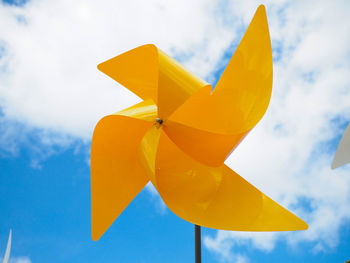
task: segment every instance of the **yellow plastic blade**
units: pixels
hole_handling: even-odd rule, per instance
[[[143,137],[139,147],[139,159],[153,185],[157,188],[157,185],[155,175],[155,165],[156,155],[158,147],[159,138],[162,131],[162,128],[158,126],[154,125],[146,132],[146,133],[144,137]]]
[[[174,143],[184,152],[196,160],[209,166],[221,166],[229,155],[238,145],[241,141],[245,137],[246,133],[236,134],[233,135],[219,134],[208,132],[194,128],[168,120],[164,123],[163,128],[165,132]]]
[[[174,121],[203,130],[216,133],[227,134],[233,134],[246,132],[253,128],[265,113],[269,103],[272,87],[272,56],[271,45],[266,15],[264,6],[260,6],[257,10],[242,40],[228,65],[212,93],[210,89],[206,87],[201,89],[190,98],[169,117],[170,120]]]
[[[98,69],[121,84],[144,100],[152,99],[158,105],[160,118],[165,119],[175,110],[188,99],[188,97],[199,89],[208,84],[187,70],[177,61],[170,57],[153,45],[149,44],[131,50],[104,62],[98,65]]]
[[[164,132],[161,131],[155,163],[155,179],[158,190],[163,200],[172,211],[180,217],[192,223],[211,228],[227,230],[246,231],[273,231],[302,230],[307,228],[307,224],[296,216],[280,206],[262,193],[225,165],[215,168],[206,166],[194,160],[182,152],[168,137]]]
[[[91,190],[92,236],[92,240],[98,240],[131,201],[143,188],[149,180],[147,175],[139,161],[138,154],[138,148],[141,140],[145,133],[153,124],[149,122],[125,116],[109,115],[100,120],[95,128],[92,140],[91,151]]]
[[[158,72],[158,49],[153,45],[149,44],[138,47],[106,61],[98,65],[98,69],[137,95],[144,100],[151,99],[155,102],[157,102]]]
[[[158,94],[158,98],[157,103],[159,110],[159,118],[164,120],[189,98],[191,95],[201,88],[210,84],[201,79],[187,70],[179,63],[177,61],[170,57],[160,50],[159,51],[159,73]]]
[[[129,116],[134,118],[143,120],[151,122],[155,122],[155,121],[157,117],[157,107],[154,103],[153,100],[149,99],[141,102],[121,111],[118,112],[112,115],[116,115]]]

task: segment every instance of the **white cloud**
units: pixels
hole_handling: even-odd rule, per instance
[[[96,65],[101,62],[129,49],[145,43],[154,43],[172,55],[176,54],[186,60],[188,65],[202,76],[206,76],[216,64],[225,48],[230,44],[234,33],[215,16],[216,12],[215,5],[212,1],[162,1],[158,0],[146,1],[59,1],[51,2],[35,0],[29,2],[22,8],[0,5],[0,39],[4,50],[1,60],[0,68],[4,68],[0,76],[0,103],[6,117],[13,118],[37,127],[53,129],[90,140],[94,124],[104,115],[117,111],[138,101],[136,97],[97,70]]]
[[[15,257],[11,259],[10,258],[10,263],[30,263],[32,262],[29,257]]]
[[[266,252],[270,252],[274,247],[276,241],[276,237],[273,233],[259,232],[261,233],[242,232],[238,232],[218,231],[217,235],[215,239],[207,236],[204,239],[204,243],[207,248],[212,251],[218,254],[221,261],[226,262],[249,262],[249,260],[246,256],[239,253],[236,253],[235,249],[232,249],[233,247],[244,246],[254,247],[258,249]]]
[[[260,1],[223,1],[217,2],[208,0],[182,1],[108,1],[53,1],[33,0],[21,8],[0,5],[0,104],[3,114],[0,124],[14,122],[41,131],[49,142],[55,141],[55,145],[69,145],[75,137],[87,143],[91,137],[93,127],[100,117],[123,108],[138,101],[136,97],[97,70],[97,64],[124,51],[145,43],[154,43],[171,55],[176,56],[194,72],[209,80],[213,79],[213,74],[222,64],[222,56],[227,49],[238,42],[243,29],[248,25]],[[339,240],[338,235],[343,225],[349,223],[350,182],[349,167],[331,171],[330,166],[337,142],[344,126],[350,118],[350,34],[349,1],[297,1],[277,0],[266,2],[274,56],[277,60],[274,64],[274,87],[270,107],[265,117],[237,149],[227,161],[230,166],[268,195],[289,208],[309,223],[310,229],[304,232],[284,233],[247,233],[219,231],[215,237],[205,237],[206,247],[220,254],[223,261],[237,260],[248,261],[245,256],[232,252],[240,246],[252,246],[263,251],[272,251],[277,241],[284,240],[293,247],[302,242],[312,242],[315,252],[337,247]],[[21,129],[14,138],[13,131],[0,127],[0,148],[8,148],[9,153],[18,151],[18,140],[26,131]]]
[[[87,152],[88,145],[82,140],[61,132],[50,129],[41,129],[33,127],[5,117],[0,115],[0,158],[8,158],[20,155],[21,151],[21,146],[26,145],[27,149],[30,153],[30,166],[33,168],[41,168],[42,162],[54,154],[58,154],[64,151],[70,147],[74,147],[74,153]]]

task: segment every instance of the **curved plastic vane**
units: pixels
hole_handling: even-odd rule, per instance
[[[267,109],[271,95],[272,85],[272,56],[271,45],[266,15],[264,6],[260,6],[257,10],[243,38],[225,70],[218,82],[213,92],[207,87],[200,90],[189,99],[170,116],[171,120],[206,131],[223,134],[234,134],[247,132],[255,126],[265,113]]]
[[[272,85],[272,55],[267,20],[264,6],[259,6],[246,32],[214,90],[209,84],[192,74],[177,62],[153,45],[144,45],[102,63],[97,68],[139,96],[144,101],[125,110],[105,117],[96,126],[92,140],[91,159],[92,235],[94,240],[98,240],[113,222],[147,183],[151,181],[168,207],[178,216],[192,223],[211,228],[242,231],[279,231],[308,229],[306,223],[265,195],[224,164],[225,160],[259,121],[265,113],[270,100]]]
[[[148,44],[134,49],[111,59],[98,65],[98,69],[121,84],[144,100],[152,99],[158,106],[160,118],[165,119],[175,110],[188,99],[188,97],[201,88],[208,85],[207,83],[185,69],[182,65],[172,58],[167,55],[152,44]]]
[[[276,231],[306,229],[307,225],[303,221],[274,202],[224,164],[218,167],[210,167],[196,161],[182,152],[168,137],[165,133],[161,133],[157,152],[155,165],[156,183],[158,191],[166,205],[178,216],[194,224],[200,225],[217,229],[247,231]]]
[[[105,117],[99,121],[95,128],[92,140],[91,151],[91,185],[92,205],[91,209],[92,217],[92,238],[97,241],[102,235],[132,200],[143,188],[149,180],[137,156],[137,150],[142,138],[148,129],[152,126],[151,122],[146,121],[152,114],[152,107],[144,102],[120,113],[126,115],[110,115]]]
[[[331,168],[334,169],[335,169],[346,164],[350,162],[350,125],[348,125],[339,144],[334,157]]]
[[[4,257],[3,262],[4,263],[8,263],[10,256],[11,247],[12,239],[12,229],[10,229],[8,241]]]

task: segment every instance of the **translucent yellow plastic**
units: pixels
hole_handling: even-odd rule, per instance
[[[102,235],[132,200],[143,188],[148,183],[149,179],[138,157],[138,149],[141,141],[145,133],[153,124],[146,120],[152,120],[156,118],[156,106],[149,100],[138,104],[117,114],[107,116],[101,119],[95,128],[92,140],[91,151],[91,190],[92,236],[93,240],[98,240]]]
[[[167,55],[152,44],[148,44],[134,49],[111,59],[98,65],[98,69],[124,86],[144,100],[152,99],[159,106],[159,117],[165,119],[182,104],[186,101],[188,97],[196,91],[204,86],[210,85],[187,70],[175,60]]]
[[[178,216],[192,223],[212,228],[227,230],[252,231],[276,231],[306,229],[307,225],[297,217],[280,206],[262,193],[250,184],[224,164],[218,167],[210,167],[194,160],[182,152],[168,137],[160,128],[158,131],[159,135],[151,137],[158,138],[158,146],[153,143],[153,149],[148,148],[148,152],[143,152],[146,156],[153,156],[148,158],[150,167],[155,167],[155,178],[151,181],[156,187],[166,205]],[[154,127],[147,133],[154,133]],[[146,134],[141,144],[145,144]]]
[[[269,103],[272,87],[272,54],[267,21],[264,7],[260,5],[242,40],[225,70],[218,82],[213,92],[207,87],[201,89],[176,110],[169,119],[199,129],[222,134],[234,134],[247,132],[255,126],[265,113]]]
[[[225,160],[264,115],[270,100],[272,84],[272,54],[265,8],[260,6],[238,47],[213,92],[211,86],[188,71],[177,62],[152,45],[141,46],[100,64],[98,68],[143,99],[144,101],[127,109],[104,118],[96,125],[92,141],[91,161],[92,215],[92,236],[95,241],[99,238],[146,184],[150,180],[168,207],[178,216],[192,223],[211,228],[242,231],[279,231],[308,229],[306,223],[270,199],[224,164]]]

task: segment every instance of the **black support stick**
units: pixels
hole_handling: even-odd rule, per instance
[[[195,225],[195,263],[201,263],[201,227],[197,225]]]

